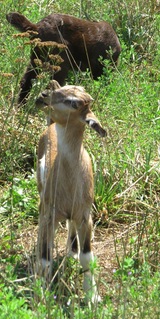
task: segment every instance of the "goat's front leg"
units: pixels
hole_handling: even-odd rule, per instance
[[[27,68],[27,69],[20,82],[20,90],[18,99],[18,103],[23,105],[24,104],[27,102],[27,99],[29,95],[30,91],[32,87],[32,80],[36,78],[37,76],[37,71],[35,69],[36,67],[37,66],[32,63],[30,63]]]
[[[98,302],[102,299],[100,297],[98,294],[96,283],[95,281],[93,272],[90,271],[90,263],[94,260],[94,256],[91,247],[92,226],[92,219],[90,214],[89,213],[88,219],[84,219],[78,230],[78,234],[80,246],[80,262],[83,268],[84,274],[84,278],[83,287],[86,294],[86,297],[89,302],[90,299],[93,303]]]
[[[53,249],[54,243],[54,237],[57,226],[55,221],[54,214],[48,207],[41,202],[40,205],[40,214],[39,223],[38,240],[37,247],[38,267],[38,272],[39,274],[43,274],[49,281],[51,280],[52,272]]]

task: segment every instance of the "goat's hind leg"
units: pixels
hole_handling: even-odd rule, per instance
[[[74,222],[75,221],[69,220],[67,220],[68,236],[67,247],[68,251],[68,255],[71,256],[76,259],[78,258],[78,244],[77,235],[76,226]]]
[[[96,283],[95,281],[93,272],[91,272],[90,268],[90,264],[94,259],[94,257],[91,246],[92,228],[92,219],[90,214],[89,213],[88,219],[84,219],[79,229],[78,228],[78,233],[80,248],[80,262],[82,266],[84,273],[84,275],[83,288],[86,294],[86,297],[87,301],[92,301],[93,303],[98,302],[102,299],[100,297],[98,294]]]

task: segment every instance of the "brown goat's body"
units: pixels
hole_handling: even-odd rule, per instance
[[[92,74],[93,78],[96,79],[103,73],[103,66],[99,59],[100,55],[104,59],[110,60],[112,65],[116,65],[121,51],[120,43],[116,34],[111,25],[106,22],[94,22],[76,18],[70,15],[58,14],[53,14],[49,15],[36,24],[32,23],[22,15],[18,13],[11,13],[7,15],[7,19],[11,24],[22,32],[29,31],[35,31],[38,33],[33,37],[38,38],[43,42],[50,41],[66,44],[66,50],[60,53],[61,56],[64,61],[61,65],[61,70],[53,75],[54,79],[58,81],[62,86],[66,78],[69,70],[78,69],[84,71],[88,68]],[[39,47],[35,47],[31,54],[30,64],[21,81],[21,90],[19,98],[19,102],[24,102],[32,86],[31,80],[37,76],[36,64],[34,60],[39,58],[43,61],[47,60],[48,58],[46,53],[48,49],[44,48],[40,50]],[[58,53],[54,48],[53,53]]]

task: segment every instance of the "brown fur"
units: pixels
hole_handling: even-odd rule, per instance
[[[46,17],[36,24],[32,23],[23,15],[17,12],[7,14],[7,18],[8,22],[22,32],[31,31],[38,32],[32,37],[39,38],[42,42],[51,41],[64,44],[67,46],[66,50],[60,53],[60,54],[64,61],[61,65],[61,71],[53,74],[53,78],[63,85],[69,70],[81,68],[82,72],[89,68],[94,79],[96,79],[103,73],[103,65],[98,60],[100,56],[104,59],[110,60],[112,65],[116,65],[121,51],[120,43],[116,34],[111,25],[107,22],[94,22],[76,18],[72,16],[63,14],[51,14]],[[30,63],[21,81],[21,89],[19,97],[19,103],[25,103],[27,97],[32,86],[31,80],[37,77],[36,63],[33,61],[38,58],[44,61],[48,59],[47,54],[47,47],[40,50],[37,45],[31,53]],[[53,53],[55,54],[58,52],[54,48]]]

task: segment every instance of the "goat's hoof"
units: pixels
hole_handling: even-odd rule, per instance
[[[89,304],[90,303],[94,305],[95,305],[101,302],[102,300],[99,294],[97,293],[99,292],[94,293],[96,292],[92,293],[92,295],[88,294],[86,294],[85,301],[85,302]]]
[[[78,253],[76,252],[70,251],[69,250],[68,257],[74,258],[76,260],[80,259],[79,258]]]
[[[100,303],[102,300],[100,296],[101,295],[95,294],[96,295],[92,296],[91,300],[92,304]]]

